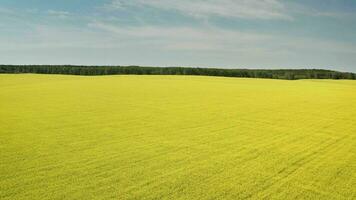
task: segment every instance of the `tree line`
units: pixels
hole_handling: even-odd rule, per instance
[[[49,74],[57,74],[80,75],[92,76],[99,75],[130,75],[128,74],[137,75],[196,75],[213,76],[234,77],[257,78],[284,79],[290,80],[305,79],[356,79],[356,74],[347,72],[341,72],[329,70],[317,69],[274,69],[276,70],[268,69],[231,69],[209,68],[178,67],[152,67],[130,66],[91,66],[57,65],[0,65],[0,73],[26,73]]]

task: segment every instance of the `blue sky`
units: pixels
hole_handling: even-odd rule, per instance
[[[194,0],[35,0],[0,0],[0,64],[75,64],[100,65],[181,66],[218,67],[231,68],[322,68],[356,72],[356,0]]]

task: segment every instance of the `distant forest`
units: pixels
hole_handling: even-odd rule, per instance
[[[84,66],[62,65],[0,65],[0,73],[26,73],[49,74],[57,74],[80,75],[92,76],[101,75],[130,75],[128,74],[137,75],[194,75],[213,76],[234,77],[257,78],[284,79],[290,80],[305,79],[356,79],[356,73],[341,72],[329,70],[315,69],[278,69],[274,70],[270,69],[230,69],[208,68],[178,67],[151,67],[129,66]]]

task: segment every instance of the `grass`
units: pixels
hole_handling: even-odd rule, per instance
[[[287,81],[281,80],[224,78],[220,77],[170,76],[105,76],[93,77],[27,74],[23,75],[0,75],[0,200],[35,199],[317,199],[356,199],[356,81],[312,80]]]

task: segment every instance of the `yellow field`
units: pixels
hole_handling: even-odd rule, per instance
[[[47,75],[0,75],[0,199],[86,199],[282,199],[356,199],[356,81],[332,80],[301,80],[297,81],[181,76],[98,76],[94,77]]]

